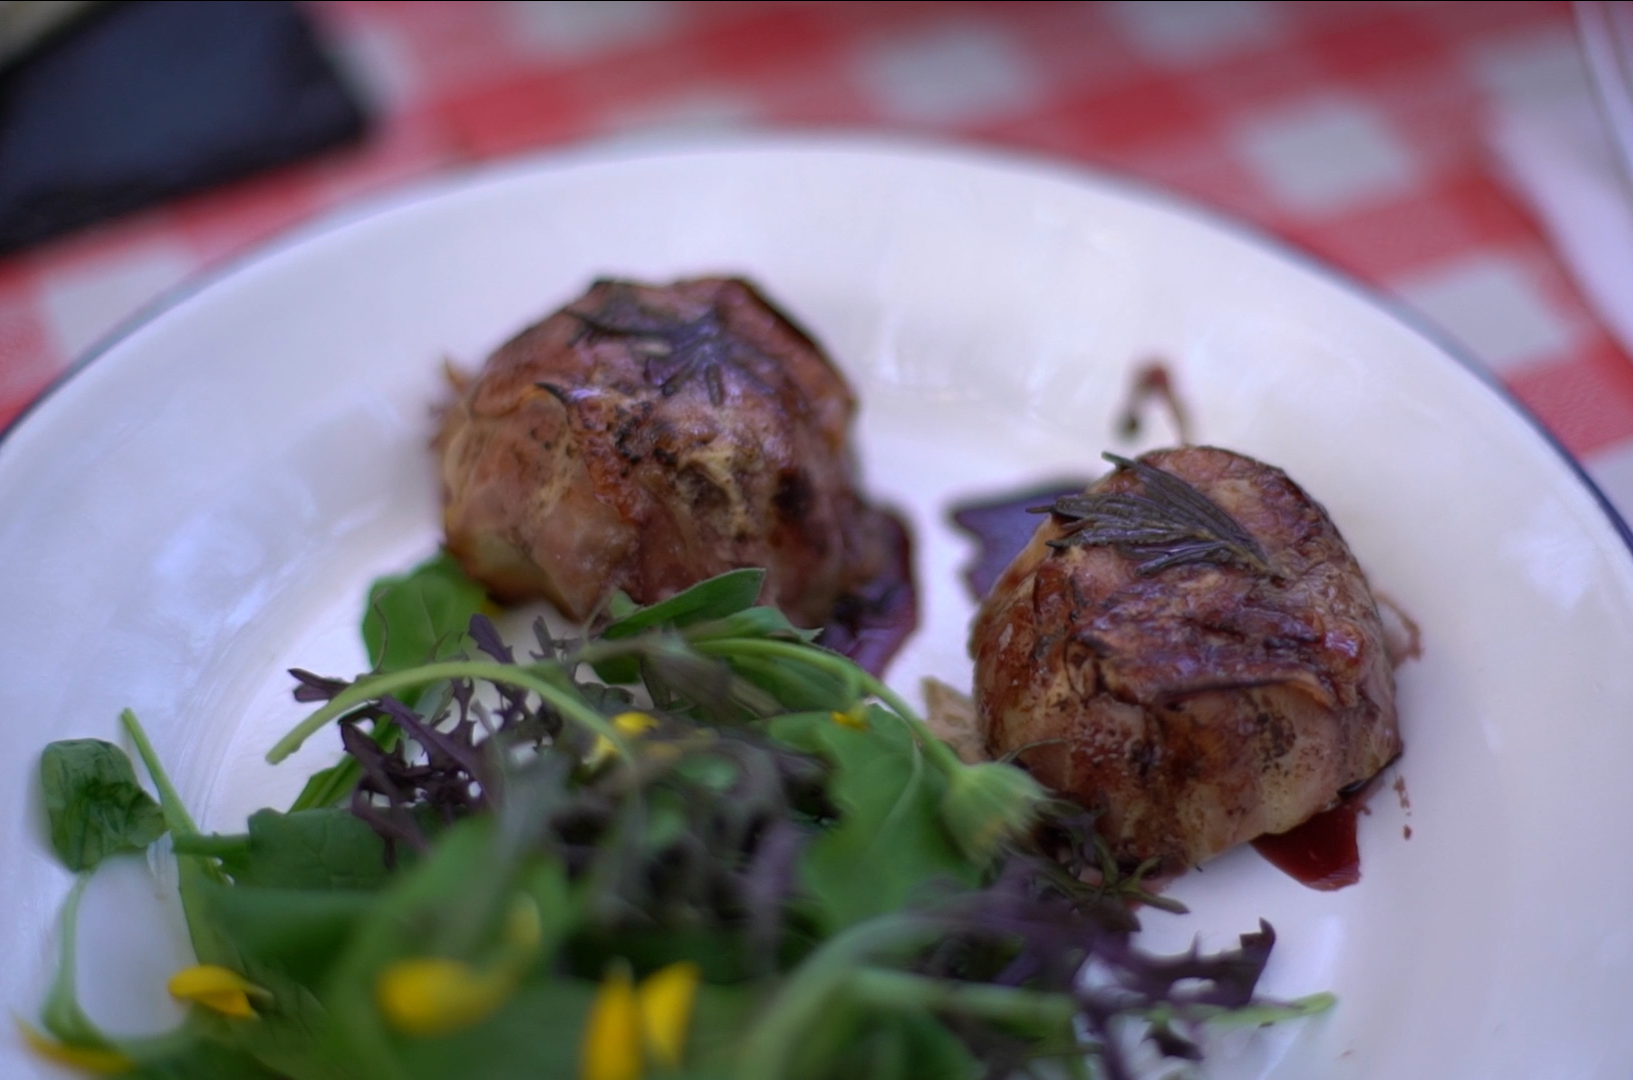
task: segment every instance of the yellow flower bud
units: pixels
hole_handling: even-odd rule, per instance
[[[581,1049],[580,1080],[638,1080],[641,1072],[641,1022],[635,993],[627,966],[621,963],[614,966],[597,989],[586,1021]]]
[[[1003,842],[1031,827],[1039,804],[1046,796],[1044,789],[1028,774],[1019,768],[1005,763],[989,762],[975,765],[959,765],[948,775],[948,787],[940,806],[943,822],[965,853],[975,862],[984,862],[994,856]]]
[[[623,735],[634,738],[657,726],[659,720],[647,713],[636,711],[627,711],[613,716],[610,724]],[[610,739],[603,735],[598,735],[586,760],[586,764],[593,768],[598,767],[616,754],[616,749]]]
[[[869,725],[864,704],[858,701],[845,711],[834,711],[830,714],[833,722],[842,726],[858,730],[867,730]]]
[[[580,1080],[640,1080],[643,1058],[667,1068],[680,1066],[700,974],[698,964],[683,961],[666,966],[633,986],[627,964],[619,960],[611,968],[598,989],[585,1025],[581,1057]]]
[[[620,733],[634,737],[639,735],[657,726],[658,722],[656,718],[647,713],[636,711],[627,711],[613,716],[611,723]]]
[[[376,983],[376,1002],[388,1022],[399,1031],[413,1036],[438,1036],[461,1030],[484,1020],[504,1002],[513,988],[513,979],[502,971],[482,971],[463,961],[435,957],[401,960],[385,968]]]
[[[653,1058],[664,1066],[675,1068],[680,1064],[690,1017],[700,976],[698,964],[683,961],[671,964],[642,980],[637,991],[637,1001],[645,1045]]]
[[[71,1046],[61,1043],[38,1031],[20,1019],[15,1019],[16,1026],[24,1043],[38,1056],[59,1065],[99,1075],[117,1075],[131,1071],[135,1067],[133,1062],[120,1052],[110,1049]]]
[[[256,1019],[256,1013],[249,1000],[252,994],[259,997],[269,996],[267,991],[250,983],[237,973],[220,965],[200,964],[182,969],[173,975],[166,986],[170,994],[179,1000],[191,1002],[236,1019]]]

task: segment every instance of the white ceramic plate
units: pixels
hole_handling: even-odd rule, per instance
[[[1427,653],[1400,674],[1409,811],[1387,790],[1362,822],[1363,881],[1337,894],[1308,891],[1241,850],[1176,885],[1194,917],[1149,916],[1151,937],[1179,948],[1195,933],[1217,945],[1268,917],[1282,937],[1263,988],[1279,995],[1334,989],[1341,1003],[1330,1016],[1225,1042],[1212,1069],[1218,1076],[1513,1078],[1633,1076],[1633,875],[1625,852],[1633,847],[1633,562],[1622,532],[1578,473],[1510,403],[1436,344],[1348,284],[1232,227],[1147,192],[1079,172],[980,153],[856,141],[764,140],[701,149],[596,151],[505,166],[413,193],[286,241],[139,323],[42,403],[0,443],[0,714],[9,754],[0,765],[1,999],[27,1016],[45,985],[54,912],[68,883],[43,846],[35,771],[38,750],[51,738],[115,735],[118,709],[135,707],[206,826],[232,830],[259,804],[283,805],[332,740],[274,771],[259,756],[298,715],[280,671],[291,663],[348,674],[362,665],[352,631],[365,582],[430,552],[436,540],[436,496],[426,440],[444,356],[470,363],[603,273],[657,280],[718,270],[751,274],[827,345],[862,394],[861,449],[871,490],[911,511],[919,538],[925,626],[892,673],[909,690],[925,672],[967,686],[964,634],[971,607],[955,575],[967,552],[942,517],[951,498],[1094,467],[1135,362],[1167,358],[1196,416],[1200,438],[1280,464],[1327,505],[1375,584],[1422,623]],[[153,893],[133,871],[93,897],[84,973],[91,1012],[122,1028],[164,1022],[162,978],[178,947],[158,934],[137,951],[115,945],[131,904]],[[40,1068],[12,1046],[0,1050],[0,1075],[34,1077]]]

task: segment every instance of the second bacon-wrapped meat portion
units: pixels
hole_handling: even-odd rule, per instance
[[[1377,607],[1361,569],[1323,508],[1278,469],[1226,450],[1189,446],[1125,461],[1082,494],[1059,498],[1027,547],[1000,576],[980,609],[972,637],[978,717],[993,755],[1015,753],[1045,783],[1099,813],[1097,828],[1120,860],[1158,859],[1170,870],[1184,869],[1261,834],[1285,832],[1335,803],[1344,789],[1371,778],[1400,752],[1392,669]]]
[[[439,436],[447,548],[500,600],[546,599],[571,618],[587,619],[615,588],[649,604],[729,568],[763,567],[767,572],[764,597],[801,625],[827,627],[824,642],[877,669],[914,624],[907,535],[899,522],[860,497],[850,439],[855,400],[845,381],[812,340],[743,280],[708,277],[660,287],[601,280],[580,298],[503,345],[445,414]]]

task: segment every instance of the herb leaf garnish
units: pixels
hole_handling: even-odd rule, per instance
[[[174,842],[177,853],[216,857],[237,885],[318,891],[329,890],[365,890],[379,887],[385,876],[382,841],[364,821],[340,808],[315,808],[287,814],[264,808],[249,817],[247,833],[233,836],[197,835],[179,838]]]
[[[634,352],[645,357],[644,375],[649,383],[659,388],[664,397],[673,396],[694,380],[701,380],[706,387],[711,404],[717,407],[725,403],[724,376],[727,371],[766,395],[773,392],[755,369],[776,361],[729,331],[715,305],[689,320],[677,314],[654,310],[640,303],[626,285],[614,284],[600,307],[592,312],[572,312],[583,326],[585,337],[631,337]]]
[[[66,868],[76,872],[91,870],[107,856],[125,852],[140,852],[165,832],[165,822],[159,806],[138,784],[130,759],[115,745],[98,739],[77,739],[51,743],[41,756],[41,778],[52,846]]]
[[[1266,575],[1273,571],[1261,547],[1232,517],[1185,480],[1150,465],[1107,452],[1101,456],[1119,468],[1133,471],[1143,486],[1143,493],[1098,491],[1059,497],[1050,506],[1033,508],[1032,512],[1054,514],[1066,535],[1047,542],[1057,550],[1078,546],[1107,546],[1136,561],[1139,574],[1150,575],[1171,567],[1193,563],[1235,564]]]
[[[1059,1059],[1064,1074],[1135,1077],[1129,1034],[1169,1063],[1197,1057],[1206,1025],[1281,1020],[1331,1007],[1331,996],[1270,1003],[1254,993],[1274,940],[1267,926],[1222,952],[1156,956],[1139,948],[1128,900],[1173,908],[1112,860],[1085,810],[1049,799],[1028,773],[1005,761],[962,762],[887,685],[755,602],[758,571],[716,577],[656,606],[617,606],[618,630],[558,641],[537,625],[538,651],[506,643],[482,614],[450,636],[435,604],[407,605],[425,663],[344,680],[299,674],[299,700],[327,702],[274,749],[277,758],[334,720],[359,778],[348,806],[253,814],[243,835],[199,834],[134,715],[124,717],[175,843],[183,909],[199,960],[244,984],[254,1016],[216,1015],[201,997],[177,1029],[148,1039],[103,1034],[77,1009],[72,938],[77,888],[65,910],[66,942],[37,1045],[137,1068],[131,1076],[402,1080],[556,1075],[811,1080],[1012,1076],[1030,1060]],[[606,685],[602,668],[630,670],[634,689]],[[1091,962],[1107,979],[1089,986],[1078,975]],[[431,565],[420,582],[458,571]]]
[[[371,665],[380,673],[404,670],[457,653],[471,616],[480,611],[486,600],[483,588],[467,577],[458,563],[445,552],[440,552],[408,573],[379,579],[370,588],[367,610],[362,621],[362,633]]]
[[[406,573],[379,578],[371,585],[361,631],[370,664],[378,674],[408,669],[461,651],[467,641],[467,627],[486,624],[471,622],[487,602],[485,593],[445,551],[440,553]],[[358,759],[349,756],[336,765],[313,774],[290,809],[294,812],[334,806],[348,797],[362,775]],[[301,701],[326,701],[349,685],[344,680],[325,679],[297,669],[290,672],[302,684],[295,697]],[[398,732],[387,723],[375,733],[389,749]],[[413,688],[398,697],[405,705],[414,705],[420,691]]]

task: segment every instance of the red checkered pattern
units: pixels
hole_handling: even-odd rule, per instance
[[[639,128],[752,126],[868,128],[936,133],[1015,147],[1125,172],[1255,223],[1414,306],[1468,346],[1592,469],[1624,509],[1633,509],[1633,366],[1591,312],[1533,220],[1495,178],[1481,139],[1484,116],[1518,87],[1583,79],[1569,9],[1564,3],[914,3],[606,2],[600,3],[328,2],[310,8],[382,120],[367,145],[165,206],[0,262],[0,424],[15,414],[84,348],[169,287],[321,210],[449,165]]]

